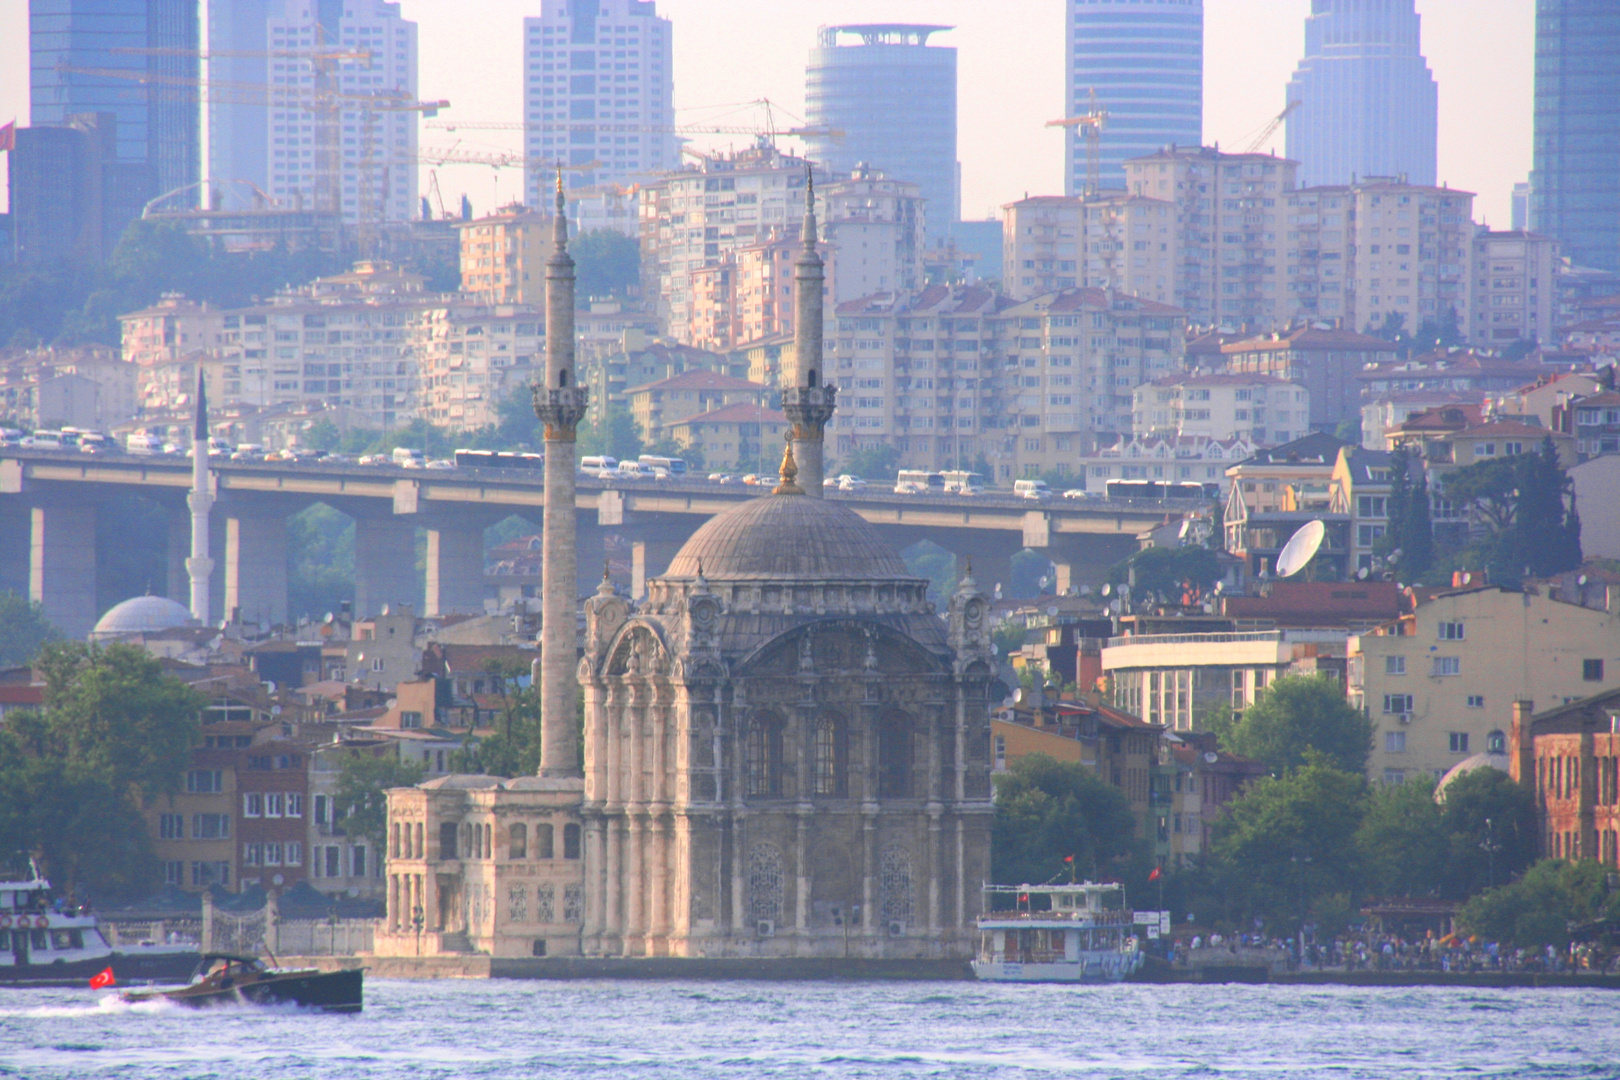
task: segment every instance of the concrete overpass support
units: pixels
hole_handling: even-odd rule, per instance
[[[1056,572],[1055,591],[1061,594],[1072,588],[1077,589],[1082,585],[1097,586],[1101,584],[1108,569],[1129,556],[1139,546],[1134,537],[1126,535],[1077,535],[1057,537],[1052,545],[1038,551],[1053,562]]]
[[[632,567],[631,596],[638,599],[646,595],[646,584],[649,579],[663,575],[693,530],[665,529],[639,530],[632,538]]]
[[[964,560],[971,560],[972,574],[980,589],[987,594],[992,594],[999,583],[1005,595],[1010,595],[1012,560],[1024,547],[1021,535],[1012,531],[940,530],[934,541],[957,556],[959,574],[965,569]]]
[[[285,624],[288,614],[288,549],[285,516],[251,516],[232,512],[225,519],[224,570],[225,585],[224,608],[219,614],[220,619],[242,618],[247,621],[272,624]]]
[[[29,589],[29,557],[31,522],[29,508],[21,495],[0,495],[0,593],[11,592],[27,596]]]
[[[424,615],[431,616],[452,614],[483,614],[486,591],[484,575],[485,563],[484,529],[477,525],[434,523],[426,529],[426,565]]]
[[[44,615],[69,638],[83,640],[93,628],[97,617],[96,584],[96,507],[88,503],[50,503],[35,504],[30,511],[29,567],[29,598],[42,605]]]
[[[166,577],[166,597],[188,608],[190,588],[186,567],[190,541],[190,516],[187,510],[170,508],[167,512]]]
[[[383,605],[417,604],[421,596],[416,570],[415,523],[391,518],[356,518],[355,563],[355,615],[363,617],[379,614]]]

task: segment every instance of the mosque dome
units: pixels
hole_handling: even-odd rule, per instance
[[[1492,752],[1488,750],[1471,756],[1458,763],[1445,773],[1436,786],[1434,798],[1438,802],[1444,802],[1446,788],[1461,776],[1483,768],[1494,769],[1504,774],[1509,774],[1511,764],[1509,756],[1504,752]]]
[[[857,513],[825,499],[795,493],[769,495],[740,504],[705,523],[682,547],[669,566],[666,577],[689,578],[701,573],[710,580],[755,579],[828,581],[915,578],[898,555]]]
[[[145,595],[124,601],[109,609],[96,624],[91,636],[94,641],[130,635],[159,632],[184,626],[191,622],[191,612],[183,605],[164,597]]]

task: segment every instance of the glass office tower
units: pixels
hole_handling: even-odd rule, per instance
[[[1612,0],[1537,0],[1533,173],[1531,187],[1531,227],[1560,241],[1561,253],[1580,265],[1620,272],[1620,4]]]

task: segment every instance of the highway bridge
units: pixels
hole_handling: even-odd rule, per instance
[[[486,592],[484,530],[514,514],[539,527],[544,492],[539,473],[506,468],[411,469],[393,466],[219,460],[212,464],[216,610],[277,623],[287,618],[287,519],[311,505],[324,502],[356,523],[356,613],[373,614],[385,603],[417,603],[426,615],[482,611]],[[96,619],[96,517],[111,496],[135,494],[161,505],[168,515],[167,573],[171,598],[187,603],[189,459],[0,447],[0,589],[23,587],[64,632],[82,638]],[[1032,548],[1053,561],[1059,590],[1090,580],[1136,547],[1135,536],[1173,511],[1160,501],[1091,499],[1036,502],[1003,494],[910,496],[870,489],[860,493],[827,492],[870,522],[899,550],[925,539],[972,561],[976,578],[985,586],[1009,580],[1011,557]],[[646,577],[660,573],[683,542],[707,519],[770,488],[689,480],[603,480],[579,478],[581,592],[592,589],[611,533],[633,545],[632,591],[639,596]],[[417,529],[426,531],[426,581],[417,575]]]

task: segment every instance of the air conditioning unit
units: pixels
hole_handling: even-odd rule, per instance
[[[906,922],[899,920],[891,920],[888,924],[888,932],[890,937],[903,937],[906,932]]]
[[[1396,718],[1401,725],[1409,725],[1412,721],[1412,714],[1408,713],[1396,714]]]
[[[758,920],[756,925],[758,937],[770,937],[774,935],[775,927],[774,920]]]

